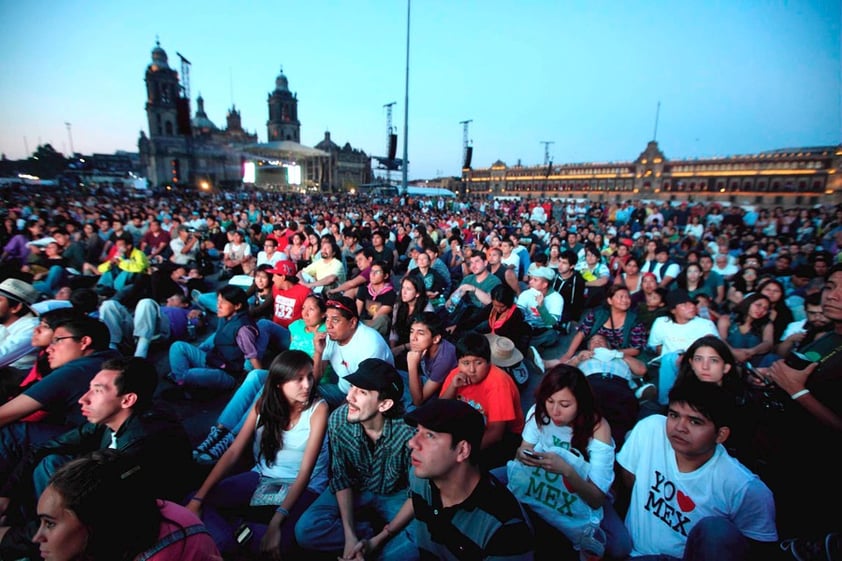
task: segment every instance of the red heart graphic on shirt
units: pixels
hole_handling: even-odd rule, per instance
[[[563,483],[566,489],[571,492],[575,492],[572,486],[566,477],[562,476]]]
[[[693,510],[696,506],[693,500],[689,497],[679,490],[677,493],[677,501],[680,508],[683,512],[688,512]]]

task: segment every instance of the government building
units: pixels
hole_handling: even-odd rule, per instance
[[[141,130],[138,142],[141,167],[151,187],[203,189],[252,187],[281,191],[318,191],[329,192],[352,188],[372,181],[371,158],[347,143],[341,148],[330,140],[330,132],[313,148],[301,145],[297,95],[290,91],[288,81],[282,71],[275,79],[275,88],[268,96],[267,142],[259,143],[257,134],[243,130],[240,113],[233,104],[227,113],[225,129],[221,129],[207,116],[201,94],[196,99],[197,111],[190,117],[189,82],[189,67],[182,66],[184,76],[170,66],[167,54],[157,41],[145,73],[148,134]]]
[[[783,149],[754,154],[700,159],[668,159],[653,139],[635,160],[625,162],[552,164],[545,166],[509,166],[498,160],[488,168],[462,168],[461,187],[464,193],[522,197],[566,197],[612,202],[633,199],[715,202],[769,206],[807,206],[842,203],[842,145]]]

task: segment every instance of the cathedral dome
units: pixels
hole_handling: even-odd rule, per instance
[[[276,91],[289,91],[288,85],[288,81],[286,77],[283,73],[282,68],[279,74],[276,79]]]
[[[218,131],[218,129],[214,123],[208,118],[204,108],[204,100],[200,93],[197,99],[197,110],[195,115],[191,122],[193,128],[202,132]]]
[[[156,44],[155,48],[151,51],[152,61],[151,65],[154,69],[161,68],[165,69],[168,68],[168,58],[166,53],[162,47],[160,46],[160,42],[156,40]]]

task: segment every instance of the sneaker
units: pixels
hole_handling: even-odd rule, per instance
[[[643,383],[635,392],[635,397],[640,401],[653,400],[657,398],[657,389],[655,385],[651,383]]]
[[[203,465],[213,464],[217,462],[233,442],[235,437],[234,434],[226,430],[219,440],[211,447],[204,452],[197,455],[196,460],[197,463]]]
[[[207,436],[193,451],[193,455],[194,461],[201,454],[205,453],[215,445],[225,434],[229,432],[227,429],[219,427],[215,425],[211,427],[211,428]]]
[[[543,360],[541,356],[537,350],[534,346],[530,346],[529,349],[530,358],[533,363],[541,372],[545,372],[545,368]]]

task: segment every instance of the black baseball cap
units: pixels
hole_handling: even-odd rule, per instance
[[[668,292],[666,298],[666,302],[668,309],[672,309],[679,305],[687,302],[691,302],[695,303],[694,299],[691,298],[687,290],[682,289],[678,288],[680,289],[675,289]]]
[[[403,394],[404,388],[403,382],[395,367],[384,360],[376,358],[368,358],[359,363],[357,371],[345,377],[346,381],[359,388],[378,392],[381,398],[387,399],[400,400]]]
[[[471,445],[472,451],[478,451],[485,431],[485,421],[483,415],[476,409],[466,402],[456,399],[433,398],[404,416],[404,420],[407,424],[414,427],[420,425],[432,431],[451,434],[454,442],[465,440]]]

